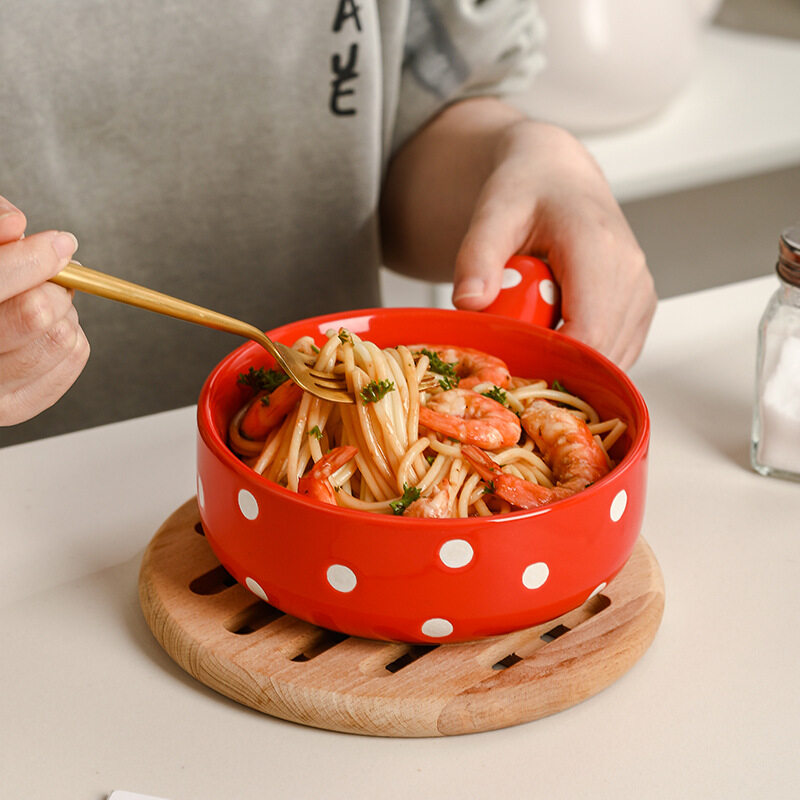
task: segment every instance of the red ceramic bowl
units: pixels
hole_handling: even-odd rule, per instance
[[[272,339],[290,344],[306,333],[323,340],[324,331],[342,326],[382,346],[429,341],[472,346],[504,358],[514,375],[557,379],[598,408],[601,417],[620,416],[629,427],[612,452],[619,465],[582,493],[538,509],[485,518],[430,520],[381,515],[321,505],[262,478],[237,459],[226,445],[227,424],[246,397],[236,378],[250,366],[272,365],[262,348],[250,342],[230,354],[214,369],[203,387],[198,406],[198,503],[207,538],[217,557],[236,580],[280,610],[320,626],[367,638],[424,643],[460,642],[493,636],[545,622],[583,604],[609,582],[626,563],[638,535],[644,513],[649,420],[644,400],[624,373],[597,352],[552,330],[485,313],[428,309],[377,309],[330,315],[288,324],[269,333]]]
[[[514,255],[507,261],[501,274],[501,288],[496,298],[484,311],[506,316],[551,328],[555,327],[560,317],[560,292],[553,275],[547,264],[538,258],[522,255]]]

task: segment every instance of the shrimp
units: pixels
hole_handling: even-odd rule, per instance
[[[609,468],[606,454],[593,438],[585,422],[567,411],[544,400],[535,400],[522,414],[522,424],[526,431],[535,441],[545,460],[550,464],[556,484],[552,489],[503,472],[488,455],[477,447],[466,445],[462,447],[461,454],[475,469],[482,479],[492,484],[495,494],[514,506],[525,509],[533,508],[565,498],[582,490],[608,472]]]
[[[454,365],[455,374],[459,379],[459,388],[468,389],[482,383],[491,383],[501,388],[507,388],[511,379],[510,373],[506,364],[499,358],[476,349],[446,345],[418,345],[408,348],[417,353],[423,349],[436,353],[443,362]]]
[[[481,449],[472,445],[464,445],[461,450],[461,455],[493,489],[493,493],[513,506],[525,509],[534,508],[559,498],[550,496],[556,490],[547,488],[502,471],[498,465]]]
[[[518,441],[521,433],[520,421],[514,413],[497,401],[467,389],[456,388],[445,391],[431,397],[426,406],[421,406],[419,410],[419,421],[420,425],[467,444],[475,445],[484,449],[496,449],[513,445]]]
[[[534,441],[547,463],[551,466],[557,485],[573,493],[581,490],[606,474],[610,467],[606,453],[593,437],[586,423],[565,409],[543,399],[536,399],[521,414],[522,426]]]
[[[247,438],[253,440],[260,440],[265,438],[268,432],[282,421],[297,403],[303,394],[302,388],[290,380],[286,380],[269,394],[261,393],[254,399],[241,422],[240,431]],[[266,397],[267,403],[263,402]]]
[[[426,497],[420,498],[410,503],[403,515],[407,517],[432,518],[445,518],[450,516],[449,510],[451,498],[450,493],[450,485],[448,479],[442,479],[437,485],[432,493]]]
[[[353,446],[340,446],[332,450],[316,463],[308,473],[301,478],[298,483],[298,493],[306,495],[326,504],[337,505],[335,493],[329,479],[331,475],[355,457],[359,449]]]

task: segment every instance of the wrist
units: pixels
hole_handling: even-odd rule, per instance
[[[584,180],[588,178],[606,183],[599,165],[581,142],[572,134],[563,128],[545,122],[524,118],[511,121],[498,137],[494,155],[494,164],[498,167],[511,161],[525,160],[526,170],[541,177],[553,174],[562,180],[577,176]]]

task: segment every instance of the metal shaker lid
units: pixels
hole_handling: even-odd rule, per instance
[[[781,278],[793,285],[800,287],[800,222],[782,231],[779,241],[779,257],[776,266],[777,271]]]

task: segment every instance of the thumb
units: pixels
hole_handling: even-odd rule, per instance
[[[480,197],[457,255],[454,268],[454,287],[451,301],[458,309],[481,310],[490,304],[500,292],[502,271],[507,260],[524,245],[526,225],[530,219],[530,209],[522,209],[519,205],[503,202],[501,197],[491,192],[491,187],[487,185],[484,199]]]
[[[27,222],[24,214],[4,197],[0,196],[0,244],[4,244],[17,241],[23,236]]]

